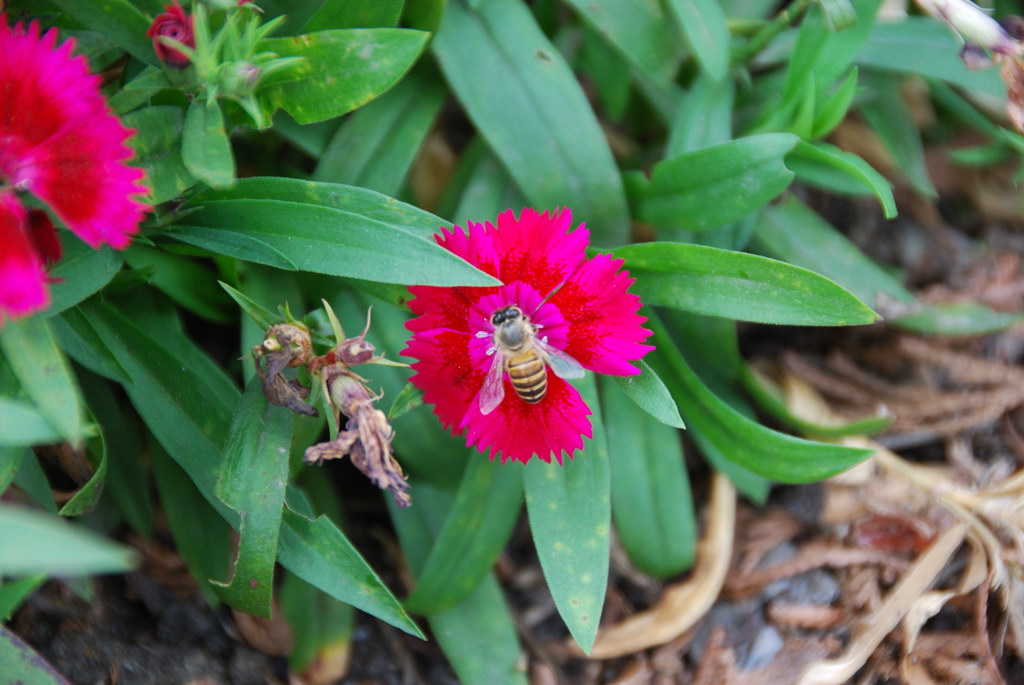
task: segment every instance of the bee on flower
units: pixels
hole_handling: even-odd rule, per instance
[[[402,354],[415,359],[412,384],[421,390],[443,425],[455,434],[465,434],[468,445],[524,463],[535,456],[549,463],[582,448],[582,437],[592,437],[589,409],[569,380],[582,377],[585,370],[614,375],[636,375],[641,370],[632,363],[654,348],[643,343],[652,333],[641,325],[647,320],[639,314],[640,299],[627,291],[633,280],[621,268],[622,262],[602,253],[588,259],[589,232],[582,224],[573,231],[570,209],[541,213],[528,207],[517,216],[510,210],[499,215],[495,224],[469,222],[466,228],[443,229],[436,242],[502,281],[504,285],[492,287],[456,287],[412,286],[409,306],[418,317],[406,323],[413,335]]]

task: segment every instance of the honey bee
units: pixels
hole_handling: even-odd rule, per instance
[[[536,404],[545,397],[547,389],[547,366],[562,379],[583,378],[584,368],[569,355],[549,345],[546,337],[537,337],[540,326],[533,324],[518,306],[512,305],[496,310],[490,319],[494,327],[493,343],[486,353],[494,358],[479,395],[480,414],[487,415],[500,405],[504,398],[504,385],[503,378],[506,371],[518,396],[527,403]],[[477,337],[485,337],[489,334],[482,331],[477,333]]]

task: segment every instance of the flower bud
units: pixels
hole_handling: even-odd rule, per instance
[[[146,32],[146,36],[152,38],[154,50],[158,58],[169,66],[178,69],[184,69],[190,65],[189,57],[177,49],[161,42],[161,37],[171,38],[191,48],[195,48],[193,18],[185,12],[177,0],[174,0],[173,4],[165,6],[165,11],[157,15]]]
[[[928,13],[944,21],[965,40],[998,54],[1020,54],[1020,44],[1011,38],[1004,28],[998,22],[969,0],[917,0],[918,5]]]

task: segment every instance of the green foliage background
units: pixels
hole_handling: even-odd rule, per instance
[[[862,160],[825,140],[852,111],[864,118],[886,145],[907,184],[931,196],[920,135],[897,88],[911,78],[925,81],[950,125],[970,125],[988,140],[980,161],[1021,153],[1023,140],[977,111],[968,95],[1006,98],[994,71],[968,72],[958,58],[958,42],[943,24],[917,15],[881,22],[877,0],[796,0],[781,11],[769,0],[322,0],[263,0],[257,51],[277,65],[246,99],[187,85],[160,65],[144,33],[162,0],[23,0],[9,3],[10,17],[33,17],[75,39],[96,70],[108,73],[110,105],[137,133],[133,144],[151,185],[155,211],[129,250],[90,250],[65,232],[66,255],[54,271],[52,308],[0,331],[0,613],[7,616],[46,579],[124,570],[136,562],[131,551],[110,541],[126,528],[151,537],[158,508],[207,600],[268,617],[275,588],[297,638],[291,666],[299,670],[351,633],[354,607],[423,638],[421,615],[466,683],[525,682],[514,626],[492,568],[524,507],[548,584],[568,629],[585,650],[594,642],[607,580],[612,527],[637,567],[659,578],[677,574],[693,563],[696,526],[679,429],[752,500],[763,501],[771,482],[809,482],[835,474],[866,457],[866,452],[795,437],[757,422],[757,405],[803,434],[834,435],[884,426],[884,420],[837,428],[812,426],[794,419],[748,369],[737,348],[736,321],[831,327],[872,323],[880,302],[898,301],[908,313],[887,323],[924,332],[967,334],[1000,328],[1015,320],[972,304],[949,310],[921,303],[801,200],[800,187],[875,198],[888,218],[897,213],[889,182]],[[318,306],[323,297],[353,331],[375,310],[368,339],[394,360],[406,342],[406,284],[487,285],[492,280],[432,242],[438,228],[525,207],[567,207],[591,229],[596,249],[615,253],[634,277],[658,346],[635,379],[586,378],[578,387],[594,411],[594,438],[566,465],[493,463],[442,431],[426,407],[397,409],[395,454],[410,476],[414,507],[390,512],[417,587],[402,602],[345,535],[354,526],[325,470],[302,465],[301,454],[323,432],[323,424],[266,404],[245,354],[262,339],[267,314],[285,303],[323,337],[331,331]],[[58,509],[34,446],[62,442],[85,446],[95,475]],[[378,367],[367,372],[389,406],[407,384],[408,370]],[[0,628],[0,675],[21,667],[17,640]],[[225,24],[224,9],[205,7],[212,31]],[[453,168],[437,170],[439,147],[452,154]],[[231,528],[240,534],[237,560],[232,557]]]

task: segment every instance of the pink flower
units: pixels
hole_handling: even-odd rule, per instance
[[[47,307],[49,299],[45,266],[60,257],[53,224],[42,209],[27,210],[21,193],[30,193],[84,241],[93,247],[106,243],[118,249],[127,246],[148,207],[134,197],[148,191],[140,182],[143,172],[124,163],[133,153],[125,143],[130,133],[111,112],[99,90],[99,78],[89,73],[85,57],[72,57],[73,39],[55,48],[56,32],[51,30],[41,37],[38,24],[7,26],[6,15],[0,14],[0,167],[0,307],[0,318],[23,316]]]
[[[158,58],[169,66],[179,69],[187,67],[191,62],[188,56],[177,49],[165,44],[160,40],[161,36],[171,38],[191,48],[195,49],[194,27],[193,18],[185,12],[177,0],[174,0],[173,4],[165,5],[165,11],[155,16],[145,36],[152,38],[154,50]]]
[[[546,462],[582,447],[582,436],[592,437],[588,408],[575,388],[564,379],[579,377],[584,369],[611,375],[635,375],[641,371],[631,363],[654,348],[641,343],[652,334],[640,325],[647,319],[639,315],[640,299],[626,291],[634,280],[619,269],[623,262],[604,254],[586,258],[589,233],[582,225],[571,233],[572,213],[567,209],[549,213],[526,208],[517,219],[511,209],[498,216],[497,225],[468,223],[468,231],[443,229],[437,243],[505,283],[494,288],[411,286],[410,309],[419,316],[406,324],[414,334],[402,354],[416,359],[412,384],[421,389],[443,425],[457,435],[465,432],[467,443],[525,463],[535,455]],[[509,375],[509,365],[516,375],[530,375],[532,380],[521,380],[518,392]],[[524,340],[523,348],[513,350],[520,338]],[[544,370],[537,373],[537,354]],[[520,366],[525,349],[528,364]],[[546,390],[538,378],[546,376]]]

